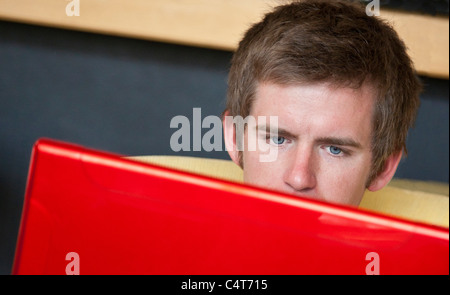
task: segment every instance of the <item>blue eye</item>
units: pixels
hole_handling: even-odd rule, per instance
[[[274,136],[276,137],[272,137],[272,140],[275,144],[280,145],[284,143],[286,139],[283,137],[278,137]]]
[[[334,146],[330,146],[329,149],[330,153],[332,153],[334,155],[338,155],[342,153],[342,150],[339,148]]]

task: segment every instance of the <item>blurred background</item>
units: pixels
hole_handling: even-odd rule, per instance
[[[32,146],[38,138],[44,137],[67,141],[93,148],[125,155],[180,155],[228,159],[226,152],[171,152],[170,137],[175,130],[170,128],[170,120],[180,114],[192,119],[192,109],[200,106],[203,118],[210,115],[220,116],[225,106],[226,82],[232,52],[245,29],[273,5],[275,1],[243,0],[147,1],[141,0],[119,1],[79,0],[79,15],[67,16],[66,9],[70,1],[48,1],[44,4],[29,0],[0,0],[0,274],[9,274],[12,266]],[[448,1],[381,1],[383,13],[395,22],[403,32],[425,86],[416,127],[408,137],[409,157],[401,162],[396,177],[449,183],[449,97],[448,74]]]

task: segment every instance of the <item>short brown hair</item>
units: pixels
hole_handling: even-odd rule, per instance
[[[409,128],[413,126],[419,105],[419,95],[422,88],[406,49],[405,45],[391,26],[378,18],[367,15],[363,6],[355,2],[343,1],[303,0],[276,7],[271,13],[266,14],[262,21],[252,26],[246,33],[233,57],[229,77],[226,109],[230,116],[241,116],[245,118],[249,115],[258,84],[267,81],[283,85],[289,85],[302,83],[327,82],[338,86],[359,88],[366,82],[378,91],[373,120],[372,141],[372,174],[369,178],[368,184],[382,171],[386,160],[391,154],[404,150],[406,155],[406,139]]]

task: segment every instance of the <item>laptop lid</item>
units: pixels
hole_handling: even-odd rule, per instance
[[[230,182],[210,178],[125,159],[119,156],[66,143],[44,139],[37,142],[33,149],[13,269],[13,274],[216,274],[256,275],[271,274],[449,274],[449,230],[388,217],[355,209],[292,196]]]

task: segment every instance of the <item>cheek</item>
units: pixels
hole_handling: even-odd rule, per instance
[[[265,182],[264,178],[267,173],[260,164],[258,160],[259,158],[257,153],[252,151],[245,151],[242,153],[243,159],[244,182],[246,183],[253,184],[260,184]]]
[[[357,164],[355,168],[350,165],[334,169],[330,169],[332,167],[324,168],[321,172],[318,180],[320,193],[329,201],[358,206],[361,199],[365,191],[365,186],[368,176],[369,170],[365,167]]]
[[[245,183],[257,185],[267,187],[274,187],[279,181],[280,176],[282,175],[282,171],[280,171],[280,166],[278,161],[270,162],[260,162],[260,155],[258,152],[250,151],[243,151],[244,177],[244,181]]]
[[[316,176],[319,184],[335,190],[351,190],[365,188],[366,182],[371,170],[370,167],[370,156],[364,153],[359,155],[353,155],[352,158],[342,159],[334,159],[327,155],[322,151],[320,158]]]

